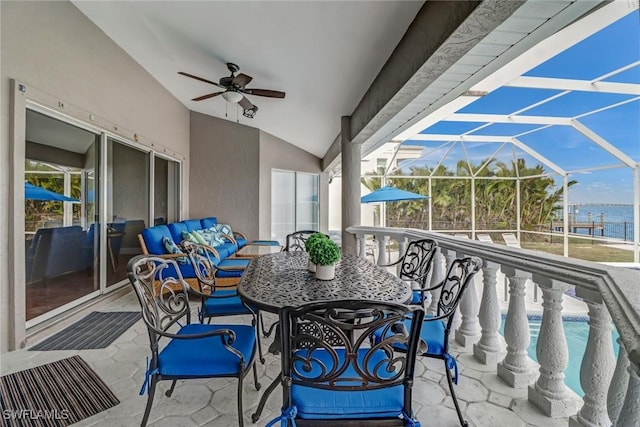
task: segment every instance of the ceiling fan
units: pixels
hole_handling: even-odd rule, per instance
[[[275,98],[285,98],[285,92],[271,90],[246,88],[246,85],[251,82],[253,78],[243,73],[236,75],[239,70],[239,66],[233,63],[227,63],[227,67],[231,73],[230,76],[220,78],[218,83],[184,72],[178,72],[178,74],[217,86],[224,90],[193,98],[192,101],[200,101],[222,95],[227,102],[238,103],[243,109],[243,115],[250,118],[254,117],[258,109],[252,102],[248,100],[244,94],[261,96]]]

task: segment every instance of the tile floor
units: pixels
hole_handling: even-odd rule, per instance
[[[94,350],[34,352],[23,350],[0,355],[0,373],[5,374],[79,354],[111,388],[122,402],[117,406],[80,422],[78,426],[127,426],[139,425],[147,398],[138,394],[144,378],[146,358],[149,352],[147,332],[141,320],[121,336],[108,349]],[[526,399],[526,390],[511,389],[497,378],[495,367],[484,366],[475,361],[469,352],[452,343],[452,352],[458,357],[461,376],[456,390],[470,426],[513,426],[568,426],[568,419],[550,419],[539,413]],[[179,382],[171,399],[163,395],[170,382],[159,383],[149,421],[149,426],[197,426],[230,427],[237,425],[235,379],[214,379]],[[423,359],[418,361],[414,398],[414,408],[423,425],[446,427],[458,425],[440,360]],[[267,353],[265,366],[258,362],[259,376],[263,387],[260,392],[255,390],[251,376],[246,378],[243,395],[245,425],[252,426],[251,417],[266,386],[279,372],[279,357]],[[279,388],[270,397],[261,419],[254,425],[263,426],[280,412],[281,397]],[[139,306],[133,294],[129,293],[100,311],[138,310]],[[276,316],[266,315],[266,323],[270,324]],[[245,322],[247,317],[235,317],[232,321]],[[270,339],[263,339],[264,350],[270,343]]]

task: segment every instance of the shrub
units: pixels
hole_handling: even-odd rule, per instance
[[[309,250],[309,257],[311,262],[318,265],[327,266],[336,263],[340,258],[341,253],[338,245],[333,241],[327,238],[319,239],[313,243]]]
[[[308,253],[309,252],[311,247],[319,240],[328,239],[326,235],[318,232],[319,233],[314,233],[309,236],[305,242],[305,249]]]

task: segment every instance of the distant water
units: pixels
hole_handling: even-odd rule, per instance
[[[597,230],[595,235],[601,237],[617,239],[629,241],[633,241],[633,232],[634,228],[633,219],[633,205],[610,205],[587,204],[583,205],[569,205],[569,217],[572,222],[580,223],[593,222],[599,224],[603,219],[604,223],[604,236],[601,236],[601,231]],[[574,231],[578,234],[589,235],[589,230],[585,229],[578,229]],[[557,218],[559,222],[562,218],[562,210],[559,210]]]

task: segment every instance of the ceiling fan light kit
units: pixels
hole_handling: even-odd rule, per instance
[[[222,94],[223,98],[227,101],[231,103],[237,103],[241,101],[243,97],[244,96],[240,93],[235,91],[229,90]]]
[[[199,101],[215,97],[221,95],[227,101],[233,103],[237,103],[242,107],[244,116],[248,118],[253,118],[257,112],[258,107],[252,104],[243,94],[275,98],[285,98],[285,92],[262,89],[252,89],[244,87],[254,79],[252,77],[242,73],[235,75],[239,70],[239,66],[232,63],[227,63],[227,67],[231,73],[230,76],[221,78],[218,83],[190,74],[183,72],[177,72],[181,75],[214,85],[225,90],[193,98],[192,101]]]

